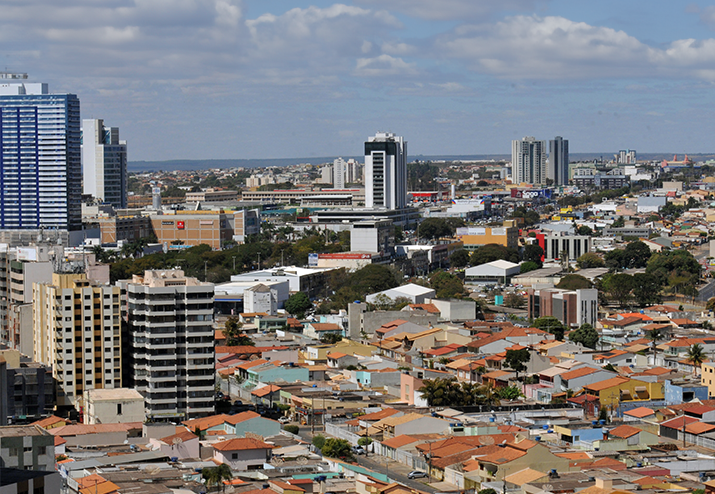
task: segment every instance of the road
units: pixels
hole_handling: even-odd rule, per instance
[[[361,455],[356,455],[356,462],[361,466],[369,469],[377,473],[385,474],[391,479],[409,487],[415,489],[432,494],[438,491],[427,484],[427,479],[411,480],[407,478],[407,474],[413,470],[403,464],[390,460],[385,457],[371,453],[368,457]],[[299,431],[298,435],[308,442],[312,442],[311,426],[307,426],[301,425]],[[325,434],[321,431],[322,426],[316,426],[315,434]]]

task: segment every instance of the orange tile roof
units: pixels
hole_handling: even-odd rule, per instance
[[[118,492],[119,486],[109,481],[105,481],[96,485],[82,489],[79,490],[80,494],[108,494],[114,492]]]
[[[400,319],[398,319],[391,322],[383,324],[381,327],[376,329],[376,332],[383,333],[385,333],[398,328],[398,326],[402,325],[407,323],[407,321]]]
[[[53,415],[32,423],[31,425],[37,425],[44,428],[55,425],[59,423],[66,424],[70,423],[67,420]]]
[[[269,385],[258,389],[252,390],[251,394],[259,397],[263,397],[280,390],[281,389],[279,386],[273,385]]]
[[[254,367],[267,363],[269,363],[269,361],[264,359],[256,359],[236,366],[236,368],[244,370],[247,370],[253,367]]]
[[[571,460],[587,460],[592,458],[586,452],[566,452],[564,453],[555,453],[555,456]]]
[[[327,358],[334,359],[339,359],[347,356],[347,354],[339,352],[332,352],[327,354]]]
[[[261,415],[255,412],[251,411],[247,411],[236,414],[227,416],[225,417],[224,422],[235,426],[237,424],[249,420],[262,417]],[[272,420],[270,419],[264,419],[267,420]]]
[[[188,428],[193,431],[197,428],[202,431],[203,431],[216,426],[222,424],[228,420],[231,416],[224,414],[220,414],[211,416],[187,420],[182,422]]]
[[[693,417],[682,415],[669,420],[663,422],[659,425],[666,427],[674,429],[678,429],[682,430],[683,427],[695,422],[699,422],[699,420]]]
[[[715,429],[715,425],[707,423],[701,422],[694,422],[696,423],[687,424],[685,428],[688,433],[696,434],[701,434],[705,433],[710,432]]]
[[[626,425],[620,425],[610,431],[609,435],[625,439],[633,436],[643,431],[638,428],[632,426]]]
[[[280,489],[287,490],[304,492],[306,491],[302,487],[278,480],[270,480],[269,483],[274,485],[280,488]]]
[[[252,450],[265,449],[272,449],[273,446],[262,441],[250,438],[237,438],[213,444],[212,446],[215,450],[224,451]]]
[[[441,312],[440,311],[435,305],[430,303],[431,304],[409,304],[409,307],[413,309],[420,309],[425,311],[429,313],[439,314]]]
[[[84,489],[107,481],[108,480],[97,474],[92,474],[81,478],[76,479],[79,488]]]
[[[625,377],[617,376],[612,378],[604,380],[599,382],[586,385],[584,389],[595,391],[599,391],[623,384],[631,380]]]
[[[513,447],[513,444],[508,446],[500,449],[502,451],[497,451],[493,453],[480,458],[479,457],[480,462],[484,462],[496,464],[501,464],[508,463],[526,455],[526,452],[520,450]]]
[[[175,443],[175,441],[184,442],[195,439],[199,437],[188,430],[184,430],[176,433],[173,435],[162,438],[161,441],[165,443],[170,445]]]
[[[114,432],[126,432],[132,430],[142,430],[143,422],[133,422],[131,423],[105,424],[95,424],[91,425],[87,424],[73,424],[55,428],[49,429],[48,432],[53,435],[66,437],[69,436],[76,436],[90,434]]]
[[[634,409],[624,412],[624,414],[638,418],[643,418],[652,415],[656,412],[654,410],[646,407],[639,407]]]
[[[342,330],[343,328],[338,325],[334,323],[311,323],[310,326],[312,326],[315,331],[329,331]]]
[[[406,445],[411,444],[419,440],[408,435],[402,435],[396,436],[387,440],[382,441],[382,445],[391,448],[396,449]]]
[[[63,438],[59,436],[55,436],[54,440],[54,444],[56,447],[66,443],[68,442]]]
[[[560,374],[561,380],[568,380],[589,375],[599,371],[599,369],[597,369],[585,366],[582,366],[570,371]]]

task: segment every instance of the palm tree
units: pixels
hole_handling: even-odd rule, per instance
[[[687,359],[693,366],[693,376],[697,375],[697,370],[705,360],[705,354],[702,345],[698,344],[693,344],[688,350],[687,355]]]
[[[214,468],[204,468],[202,472],[202,477],[206,480],[206,484],[209,489],[213,486],[221,485],[222,491],[225,487],[224,480],[231,480],[233,476],[231,468],[227,464],[222,464]]]
[[[651,331],[646,331],[645,336],[647,339],[651,341],[651,346],[653,354],[653,365],[656,365],[657,347],[657,341],[664,339],[664,332],[660,327],[656,326]]]
[[[479,398],[480,404],[489,406],[494,405],[500,404],[500,399],[494,387],[490,384],[484,384],[478,387]]]

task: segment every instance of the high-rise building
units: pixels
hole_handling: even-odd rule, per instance
[[[46,83],[32,83],[12,82],[0,84],[0,230],[28,230],[51,229],[68,231],[81,229],[81,161],[80,138],[80,102],[75,94],[50,94]]]
[[[343,189],[345,188],[348,169],[347,162],[340,157],[334,160],[333,167],[333,176],[334,180],[333,183],[335,189]]]
[[[625,149],[627,150],[620,150],[616,160],[618,164],[637,164],[636,150]]]
[[[354,159],[349,159],[347,162],[347,178],[346,180],[348,184],[363,183],[363,166],[358,162]]]
[[[365,173],[366,207],[371,208],[401,209],[406,206],[407,188],[406,149],[406,143],[401,136],[397,136],[392,133],[379,132],[373,137],[369,137],[365,145]]]
[[[568,185],[569,179],[569,142],[560,136],[556,136],[554,139],[550,140],[549,158],[547,178],[552,180],[554,185]]]
[[[57,406],[74,406],[79,409],[82,405],[83,392],[88,389],[122,388],[122,350],[119,287],[99,286],[91,282],[84,273],[78,274],[54,273],[50,283],[37,283],[33,284],[34,360],[52,367],[58,386]]]
[[[533,137],[528,136],[520,140],[512,140],[512,174],[514,183],[546,184],[546,168],[547,158],[545,141],[537,140]]]
[[[117,282],[121,288],[125,313],[124,336],[129,343],[128,354],[129,364],[126,368],[128,384],[144,396],[147,419],[160,420],[189,419],[213,414],[215,385],[213,311],[214,285],[187,276],[180,270],[162,271],[146,271],[143,277],[135,275],[133,279]]]
[[[84,119],[82,123],[82,150],[83,184],[84,192],[117,208],[127,208],[127,146],[126,141],[119,141],[119,129],[115,127],[106,127],[102,119]]]

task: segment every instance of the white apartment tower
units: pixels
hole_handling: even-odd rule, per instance
[[[214,414],[214,394],[215,388],[213,310],[214,285],[187,276],[180,270],[146,271],[144,276],[135,275],[132,280],[120,281],[123,305],[126,309],[124,330],[129,346],[127,371],[129,384],[144,395],[146,418],[162,421],[194,418]]]
[[[568,185],[569,177],[569,142],[559,135],[550,141],[549,158],[547,178],[552,180],[554,185]]]
[[[34,360],[52,367],[54,377],[58,384],[57,406],[73,406],[78,409],[82,406],[83,392],[92,389],[122,388],[122,344],[119,288],[110,286],[96,286],[83,274],[54,273],[50,283],[34,283],[33,288],[33,306]]]
[[[119,129],[115,127],[105,127],[102,119],[84,119],[82,126],[82,144],[83,186],[84,192],[117,208],[127,208],[127,146],[126,141],[119,141]]]
[[[348,166],[347,162],[340,157],[334,160],[333,165],[333,175],[334,179],[333,184],[333,188],[338,189],[345,189],[346,184],[346,180],[348,173]]]
[[[512,174],[514,183],[545,184],[547,176],[546,174],[547,168],[546,142],[541,140],[537,140],[533,137],[526,137],[521,140],[512,140]]]
[[[406,151],[406,143],[401,136],[397,136],[392,133],[379,132],[373,137],[369,137],[365,145],[365,181],[366,207],[371,208],[401,209],[406,206],[407,186]]]

